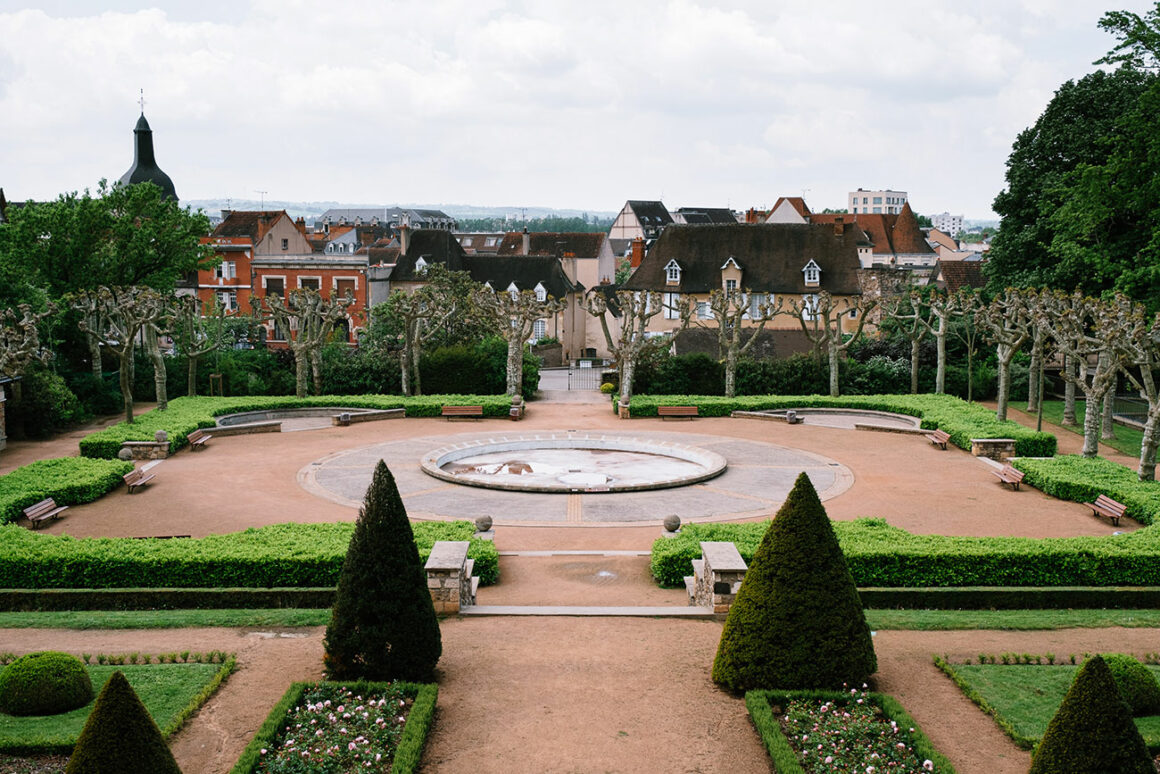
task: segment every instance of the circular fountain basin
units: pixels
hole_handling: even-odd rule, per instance
[[[576,492],[615,492],[648,490],[681,486],[711,479],[725,471],[728,462],[721,455],[695,446],[633,438],[568,433],[479,440],[433,450],[420,459],[420,467],[427,474],[445,481],[471,486],[518,491],[568,493]]]

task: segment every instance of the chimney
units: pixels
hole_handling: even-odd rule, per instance
[[[633,270],[641,265],[645,252],[645,240],[639,236],[633,239],[631,246],[630,265]]]
[[[754,224],[758,223],[758,219],[757,212],[754,208],[749,208],[745,215],[745,224]]]
[[[399,226],[398,235],[400,246],[400,256],[406,256],[409,247],[411,232],[410,226],[404,223]]]
[[[839,218],[833,224],[834,232],[835,236],[841,237],[844,232],[844,225]]]
[[[527,228],[525,225],[522,235],[522,242],[521,255],[528,256],[530,251],[530,236]]]

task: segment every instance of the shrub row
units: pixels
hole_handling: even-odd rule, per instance
[[[725,397],[696,395],[639,395],[632,398],[630,408],[632,417],[652,417],[657,415],[657,407],[665,405],[697,405],[701,416],[727,416],[736,410],[754,411],[799,408],[852,408],[894,412],[920,418],[922,427],[929,429],[939,428],[950,434],[952,444],[969,450],[971,438],[1013,438],[1016,442],[1016,453],[1021,456],[1053,456],[1056,449],[1056,437],[1050,433],[1037,432],[1012,421],[999,422],[991,411],[980,405],[947,395],[920,394],[916,395],[876,395],[831,397],[820,395],[794,396],[777,395]]]
[[[324,609],[332,607],[336,591],[335,587],[313,588],[113,588],[89,589],[0,589],[0,612],[37,612],[99,610],[122,611],[155,610],[183,610],[284,609]]]
[[[860,587],[1071,586],[1160,586],[1160,527],[1150,527],[1128,534],[1115,536],[1060,538],[978,537],[916,535],[888,525],[884,519],[863,519],[832,523],[856,584]],[[653,545],[651,561],[653,575],[663,586],[680,587],[683,577],[692,574],[691,560],[700,556],[700,541],[733,541],[744,559],[750,562],[769,522],[740,524],[694,524],[683,527],[678,537],[658,539]]]
[[[1066,587],[953,587],[931,588],[859,588],[859,595],[864,608],[872,609],[950,610],[992,610],[1155,609],[1160,608],[1160,587]],[[0,607],[4,598],[0,593]]]
[[[13,522],[21,518],[23,509],[51,496],[59,505],[74,505],[93,501],[121,485],[123,476],[134,468],[133,463],[119,460],[98,460],[71,457],[36,461],[0,477],[0,523]]]
[[[413,702],[390,768],[391,774],[410,774],[417,770],[428,732],[433,718],[438,692],[438,684],[357,682],[340,684],[361,695],[381,691],[392,686],[403,690],[404,694],[413,697]],[[265,721],[231,770],[229,774],[254,774],[261,763],[262,750],[272,748],[286,720],[288,713],[301,702],[304,693],[314,683],[294,683],[270,712]]]
[[[319,524],[282,524],[195,539],[141,540],[126,538],[76,538],[36,533],[14,526],[0,527],[0,588],[25,589],[63,588],[80,589],[144,587],[153,588],[214,588],[335,587],[353,531],[353,522]],[[421,559],[425,562],[436,540],[470,540],[469,554],[482,586],[498,581],[498,552],[491,541],[472,538],[475,526],[469,521],[448,522],[416,522],[412,524]]]
[[[1011,464],[1026,473],[1025,482],[1056,498],[1078,502],[1094,502],[1098,495],[1103,494],[1125,505],[1125,514],[1145,525],[1153,524],[1160,515],[1160,482],[1140,482],[1135,471],[1125,466],[1099,457],[1087,459],[1077,455],[1065,455],[1048,459],[1016,459]]]
[[[115,459],[123,441],[152,440],[159,429],[168,432],[171,452],[186,445],[188,434],[198,428],[215,427],[215,417],[231,413],[282,408],[323,407],[327,406],[376,409],[404,408],[408,417],[439,417],[442,405],[481,405],[485,417],[506,417],[510,409],[510,398],[505,395],[432,395],[409,397],[382,395],[335,396],[326,395],[301,399],[291,396],[201,397],[173,399],[165,411],[153,410],[137,418],[133,424],[121,423],[85,437],[80,443],[81,454],[85,457]]]
[[[781,774],[791,774],[804,772],[799,755],[793,750],[772,710],[773,705],[801,699],[815,699],[819,702],[846,702],[852,700],[848,692],[808,690],[751,690],[744,695],[748,712],[772,760],[775,770]],[[916,757],[932,761],[936,772],[954,774],[955,769],[948,759],[939,753],[911,716],[905,710],[899,702],[889,695],[877,693],[866,693],[864,698],[881,708],[885,717],[896,722],[901,729],[914,729],[908,732]]]

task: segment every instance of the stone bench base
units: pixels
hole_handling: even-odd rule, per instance
[[[973,456],[984,457],[998,461],[1003,462],[1015,456],[1015,439],[996,438],[998,439],[971,439],[971,452]]]
[[[478,578],[473,576],[474,560],[467,558],[469,541],[438,541],[434,545],[425,566],[428,588],[437,614],[442,615],[458,614],[461,608],[474,605],[479,582]]]
[[[689,605],[708,608],[718,617],[722,618],[727,614],[739,591],[748,568],[732,542],[702,541],[702,558],[692,560],[694,574],[683,579],[689,596]]]

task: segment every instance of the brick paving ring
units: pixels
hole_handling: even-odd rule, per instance
[[[358,509],[377,460],[384,459],[394,474],[410,517],[417,519],[473,519],[487,514],[498,525],[555,526],[593,526],[660,525],[665,517],[675,513],[684,522],[724,521],[773,515],[784,500],[798,474],[806,471],[824,501],[851,487],[854,476],[844,465],[818,454],[762,442],[718,436],[666,432],[592,433],[561,430],[513,435],[481,433],[413,438],[340,451],[311,463],[298,472],[299,484],[314,495]]]

